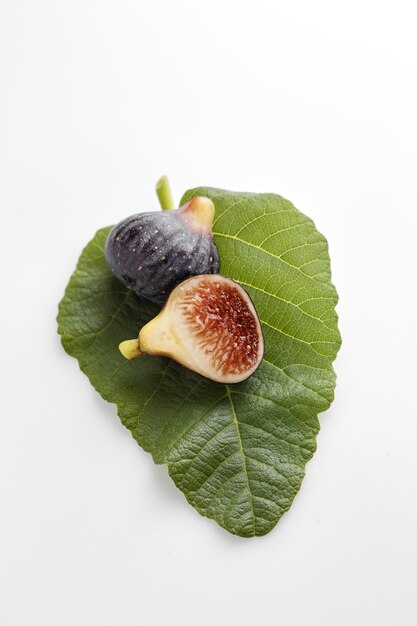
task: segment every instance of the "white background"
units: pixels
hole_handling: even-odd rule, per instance
[[[0,22],[1,401],[0,438],[0,626],[93,626],[255,624],[330,626],[417,626],[417,427],[416,392],[417,62],[414,1],[209,1],[0,0]],[[318,448],[293,507],[270,535],[251,540],[230,536],[211,521],[198,516],[167,476],[166,467],[156,467],[118,421],[114,407],[101,400],[59,343],[55,320],[57,305],[82,247],[98,229],[134,212],[157,207],[153,184],[162,172],[169,175],[177,199],[189,186],[210,185],[237,190],[278,192],[311,216],[329,239],[334,281],[340,293],[339,315],[344,344],[336,363],[338,382],[335,403],[322,417]]]

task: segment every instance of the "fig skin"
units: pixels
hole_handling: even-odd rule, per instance
[[[164,356],[170,357],[185,367],[214,381],[225,384],[239,383],[248,378],[259,366],[263,358],[264,342],[260,322],[255,308],[248,293],[236,282],[226,277],[216,274],[191,277],[183,282],[174,289],[161,312],[140,330],[138,338],[122,342],[118,348],[126,359],[134,359],[144,354]]]
[[[141,298],[160,306],[164,304],[174,287],[191,276],[203,274],[218,273],[220,266],[219,254],[212,236],[212,227],[214,215],[214,204],[207,198],[195,197],[178,209],[166,211],[135,214],[123,220],[112,229],[106,240],[105,257],[108,265],[114,275]]]

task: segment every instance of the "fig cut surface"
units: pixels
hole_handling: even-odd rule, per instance
[[[170,357],[191,370],[219,383],[231,384],[243,381],[255,371],[263,358],[264,342],[258,315],[248,293],[237,283],[229,278],[216,274],[194,276],[184,281],[174,289],[164,307],[159,314],[141,329],[138,339],[122,342],[119,348],[125,357],[131,359],[145,353]]]

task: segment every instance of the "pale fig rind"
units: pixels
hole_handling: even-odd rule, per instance
[[[162,305],[176,285],[193,275],[217,273],[220,267],[219,255],[212,236],[212,227],[214,216],[214,205],[210,199],[202,197],[195,197],[178,209],[174,210],[136,214],[127,218],[115,226],[108,235],[105,248],[105,257],[108,265],[114,275],[140,297],[158,305]]]
[[[231,384],[242,382],[254,372],[262,361],[264,350],[264,342],[260,322],[255,308],[247,292],[237,283],[229,278],[216,274],[191,277],[183,282],[174,289],[165,305],[159,314],[141,329],[137,340],[128,340],[120,345],[121,352],[127,358],[135,358],[144,353],[169,357],[191,370],[219,383]]]

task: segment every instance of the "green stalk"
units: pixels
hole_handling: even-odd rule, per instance
[[[162,210],[170,210],[175,209],[175,206],[169,182],[167,176],[161,176],[158,180],[156,184],[156,191]]]

